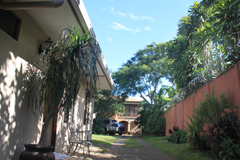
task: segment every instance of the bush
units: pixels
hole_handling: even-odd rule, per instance
[[[233,114],[237,111],[236,106],[232,105],[229,100],[230,98],[230,93],[231,92],[227,91],[221,94],[218,98],[215,94],[213,89],[211,94],[206,94],[205,100],[201,100],[192,117],[189,117],[191,123],[186,122],[188,129],[189,135],[188,142],[199,149],[212,150],[223,159],[239,159],[240,155],[240,151],[237,144],[240,139],[239,130],[239,124],[238,117]]]
[[[158,117],[154,114],[152,114],[147,121],[147,124],[145,132],[148,134],[153,135],[164,136],[165,134],[166,125],[166,121],[165,117],[156,118]]]
[[[187,139],[187,134],[189,133],[185,130],[179,129],[179,130],[172,133],[171,136],[168,137],[168,142],[176,143],[177,144],[182,143],[186,143]]]
[[[105,124],[104,126],[103,121],[104,120],[98,119],[94,119],[93,124],[93,131],[94,131],[99,134],[99,133],[103,133],[104,131]]]
[[[235,160],[240,159],[239,144],[235,144],[233,143],[234,139],[232,139],[228,137],[229,138],[224,138],[220,145],[221,149],[220,153],[219,151],[219,157],[220,155],[221,159],[225,160],[226,159],[232,160],[237,159]]]

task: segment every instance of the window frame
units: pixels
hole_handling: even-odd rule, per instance
[[[15,29],[14,30],[15,34],[12,36],[5,31],[0,27],[1,30],[11,37],[17,41],[18,41],[19,36],[20,32],[21,25],[22,21],[13,11],[9,11],[1,10],[0,8],[0,12],[3,11],[7,12],[14,17],[17,21],[17,23],[15,27],[14,26]]]

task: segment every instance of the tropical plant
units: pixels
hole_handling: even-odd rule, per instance
[[[168,142],[179,144],[181,143],[185,143],[187,142],[187,138],[188,132],[186,130],[180,129],[178,130],[177,131],[172,133],[171,136],[168,137]]]
[[[240,145],[238,144],[233,144],[234,139],[232,139],[229,137],[226,138],[225,137],[220,145],[221,149],[221,151],[219,153],[219,157],[223,160],[235,160],[240,159],[240,153],[239,149]]]
[[[193,117],[189,116],[188,119],[189,117],[190,122],[185,122],[187,126],[186,129],[188,132],[187,139],[187,143],[188,143],[193,146],[193,147],[198,149],[201,150],[205,150],[209,149],[206,144],[206,139],[200,135],[200,131],[202,130],[202,125],[199,124],[197,120]]]
[[[25,91],[28,102],[28,106],[33,108],[33,113],[41,115],[44,108],[44,123],[39,144],[40,145],[50,145],[49,137],[51,136],[47,131],[50,124],[57,115],[62,109],[69,110],[73,106],[81,86],[82,87],[94,92],[96,87],[96,82],[98,78],[97,66],[98,52],[98,43],[86,32],[82,37],[79,30],[74,27],[74,31],[68,29],[64,29],[61,37],[57,42],[48,46],[43,55],[43,59],[33,64],[37,67],[42,67],[41,72],[29,64],[28,68],[25,73],[23,83],[23,90]]]
[[[190,123],[186,122],[188,131],[189,133],[188,142],[199,149],[203,149],[208,150],[212,149],[215,154],[219,154],[223,159],[237,159],[240,155],[240,150],[238,144],[237,144],[240,138],[239,129],[239,124],[238,117],[233,114],[237,111],[236,106],[230,103],[230,94],[229,90],[220,94],[219,96],[215,95],[214,89],[211,94],[206,94],[204,100],[200,100],[198,107],[194,109],[194,113],[190,118]]]

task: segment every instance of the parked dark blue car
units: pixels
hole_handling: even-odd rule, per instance
[[[119,123],[118,126],[118,133],[120,136],[125,132],[125,128],[123,124],[121,123]]]

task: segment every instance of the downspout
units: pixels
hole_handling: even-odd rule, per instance
[[[57,8],[63,5],[66,0],[61,0],[47,1],[43,1],[27,2],[2,2],[2,0],[0,0],[0,9],[7,10],[23,10],[32,9],[49,8]]]

